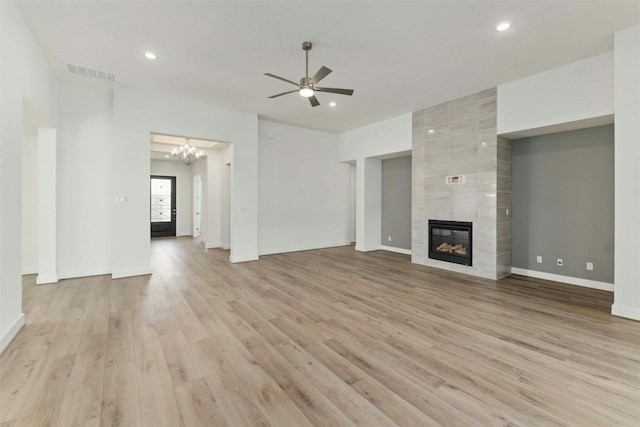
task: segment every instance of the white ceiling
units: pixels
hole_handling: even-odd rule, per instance
[[[597,1],[416,1],[412,2],[322,1],[277,2],[267,1],[81,1],[67,2],[19,1],[20,7],[60,81],[87,82],[66,72],[66,62],[115,73],[119,85],[206,100],[215,104],[258,113],[264,118],[290,124],[337,133],[422,108],[611,50],[615,31],[640,23],[640,2]],[[309,66],[311,75],[323,64],[334,71],[322,82],[322,86],[355,89],[353,97],[319,93],[320,106],[312,109],[307,100],[295,93],[274,99],[267,97],[296,87],[263,75],[266,71],[296,81],[304,75],[304,54],[300,44],[307,40],[313,42]],[[509,19],[513,26],[502,34],[494,30],[496,23]],[[153,62],[143,58],[144,51],[154,51],[159,58]],[[329,107],[330,100],[338,103],[336,107]]]

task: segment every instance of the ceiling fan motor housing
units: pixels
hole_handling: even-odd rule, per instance
[[[304,77],[300,79],[300,88],[313,88],[313,83],[311,78],[308,77]]]

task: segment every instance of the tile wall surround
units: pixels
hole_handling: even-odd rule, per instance
[[[412,146],[412,262],[424,265],[451,270],[492,279],[498,279],[511,273],[511,141],[496,135],[496,108],[497,90],[495,88],[413,112]],[[428,259],[428,219],[473,222],[473,254],[472,267]],[[445,184],[447,175],[466,175],[465,184]]]

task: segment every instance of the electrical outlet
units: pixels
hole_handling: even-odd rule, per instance
[[[563,260],[564,259],[558,258],[557,260],[557,264],[558,266],[562,266],[564,265]]]
[[[542,263],[542,256],[537,256],[536,258],[536,262],[538,263]]]
[[[391,242],[392,241],[392,237],[390,236],[388,236],[388,242]]]
[[[587,262],[586,265],[586,269],[590,271],[593,271],[593,263],[591,262]]]

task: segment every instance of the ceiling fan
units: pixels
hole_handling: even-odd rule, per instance
[[[292,93],[297,92],[302,96],[308,98],[313,108],[320,104],[315,95],[315,92],[325,92],[351,96],[355,90],[349,89],[327,88],[315,86],[325,77],[333,71],[323,65],[312,78],[309,78],[308,63],[308,56],[309,52],[312,48],[312,43],[307,41],[302,43],[302,48],[305,52],[306,60],[306,70],[305,77],[300,79],[300,83],[295,83],[294,81],[269,73],[265,73],[265,75],[274,78],[290,83],[298,87],[297,89],[277,94],[269,97],[269,98],[273,98]]]

